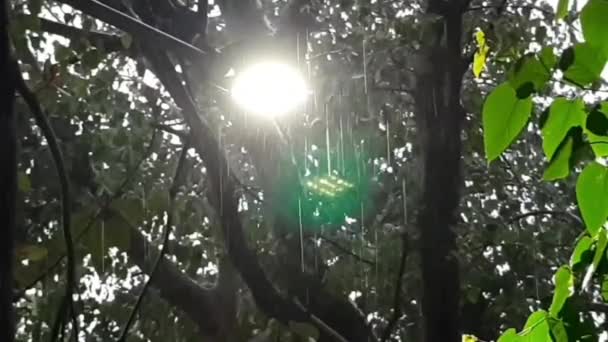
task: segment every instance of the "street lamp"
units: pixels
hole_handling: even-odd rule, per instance
[[[305,101],[308,93],[306,83],[300,73],[295,69],[286,64],[270,61],[255,64],[237,73],[231,91],[232,96],[237,104],[245,110],[252,113],[269,117],[274,118],[292,110]]]

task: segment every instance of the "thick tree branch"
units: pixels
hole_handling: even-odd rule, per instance
[[[144,271],[149,270],[153,267],[157,267],[156,273],[163,276],[151,278],[151,284],[158,289],[162,298],[181,310],[198,326],[202,333],[209,336],[215,334],[220,328],[223,323],[218,320],[219,316],[217,313],[219,309],[214,305],[215,301],[215,294],[213,290],[204,289],[186,275],[179,270],[166,258],[158,259],[160,253],[157,249],[148,247],[151,244],[142,236],[137,227],[132,226],[130,222],[118,210],[111,213],[122,219],[124,223],[131,227],[130,240],[130,246],[128,254],[137,265]],[[151,265],[148,258],[157,258],[158,262],[158,266]]]
[[[94,0],[58,0],[59,2],[67,4],[78,10],[82,11],[83,13],[96,18],[118,28],[123,31],[132,35],[137,42],[149,42],[154,41],[157,46],[174,51],[178,51],[194,58],[207,57],[212,56],[214,53],[210,51],[204,51],[193,45],[143,22],[140,20],[124,13],[100,1]]]
[[[161,51],[151,50],[146,55],[152,64],[158,77],[181,109],[192,134],[192,144],[206,164],[213,190],[210,196],[210,201],[218,212],[223,231],[227,250],[232,262],[239,271],[251,290],[256,302],[265,313],[285,323],[290,320],[297,321],[307,321],[307,315],[289,301],[281,297],[266,277],[255,255],[247,245],[237,210],[238,206],[233,182],[229,172],[228,163],[218,143],[214,138],[214,134],[198,112],[193,100],[182,84],[168,58]]]
[[[67,264],[67,276],[65,294],[53,327],[53,332],[52,336],[58,336],[65,318],[64,313],[71,312],[73,328],[73,336],[78,339],[78,322],[72,297],[76,286],[75,259],[73,241],[71,233],[71,208],[70,185],[61,150],[54,131],[42,109],[34,93],[29,89],[22,76],[17,63],[13,63],[17,74],[16,84],[17,90],[22,96],[24,100],[29,107],[49,146],[58,175],[61,189],[63,234],[66,246]]]

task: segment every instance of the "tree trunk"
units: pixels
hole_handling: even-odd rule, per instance
[[[0,74],[4,78],[0,83],[0,227],[1,231],[0,246],[0,341],[13,342],[15,337],[15,324],[13,304],[13,275],[15,227],[17,170],[16,141],[16,128],[14,111],[15,87],[14,77],[16,70],[11,54],[8,26],[8,1],[0,1]]]
[[[461,129],[464,113],[460,103],[461,82],[464,69],[461,54],[462,4],[457,1],[448,4],[435,0],[431,0],[426,14],[439,17],[431,26],[433,36],[421,59],[425,63],[418,68],[417,83],[415,98],[418,141],[421,152],[423,182],[421,207],[417,218],[421,236],[421,267],[423,283],[422,309],[424,320],[424,340],[428,342],[455,342],[461,340],[458,321],[459,303],[459,272],[457,260],[453,254],[455,250],[455,235],[452,231],[460,198],[460,188],[462,180],[460,167],[461,151]]]

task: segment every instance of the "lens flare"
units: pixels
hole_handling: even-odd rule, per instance
[[[291,67],[285,64],[274,62],[266,62],[253,65],[241,72],[237,73],[231,92],[232,96],[237,104],[245,110],[260,115],[275,117],[295,109],[296,107],[304,102],[308,93],[306,83],[298,71]]]

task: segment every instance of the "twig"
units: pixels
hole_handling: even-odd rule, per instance
[[[507,220],[507,224],[511,224],[515,222],[528,217],[549,215],[554,216],[567,216],[582,226],[584,225],[583,221],[577,216],[571,213],[564,211],[542,210],[533,211],[517,215]]]
[[[62,154],[54,131],[40,105],[35,95],[28,87],[22,76],[17,63],[15,61],[14,65],[16,73],[16,85],[17,89],[30,109],[48,144],[58,174],[61,189],[62,207],[63,234],[66,245],[67,264],[67,278],[64,299],[65,306],[60,307],[59,315],[56,319],[53,329],[52,339],[55,340],[58,336],[58,329],[59,321],[64,322],[64,317],[60,317],[65,310],[69,309],[71,313],[73,326],[73,335],[76,340],[78,339],[78,322],[72,297],[76,281],[74,247],[71,232],[71,205],[69,179],[68,178]]]
[[[518,9],[523,9],[536,10],[550,17],[554,16],[554,13],[548,10],[538,6],[530,5],[506,5],[506,7],[509,7],[515,9],[520,8]],[[465,12],[478,11],[478,10],[491,9],[500,8],[500,6],[492,5],[485,5],[481,6],[474,6],[467,8]]]
[[[169,239],[173,218],[174,204],[178,186],[178,180],[182,172],[183,166],[186,159],[187,151],[189,148],[189,143],[187,143],[183,146],[175,172],[172,184],[169,190],[169,207],[167,213],[167,220],[161,249],[151,270],[147,281],[144,285],[138,298],[123,329],[122,333],[118,341],[122,342],[126,341],[129,330],[142,303],[144,297],[159,267],[161,261],[165,254],[168,247]],[[121,214],[122,218],[126,220]]]
[[[331,239],[321,235],[322,236],[319,236],[320,239],[327,242],[342,252],[358,260],[371,266],[374,266],[374,262],[364,258],[361,256],[353,252],[347,248],[341,245],[337,242]]]
[[[401,315],[401,291],[404,272],[409,249],[407,236],[404,233],[402,236],[402,246],[401,257],[398,274],[397,276],[393,301],[393,313],[383,333],[381,338],[381,342],[387,341],[391,334],[393,330]]]
[[[178,130],[168,125],[156,123],[153,123],[152,126],[168,133],[173,134],[183,139],[187,136],[187,132]]]

